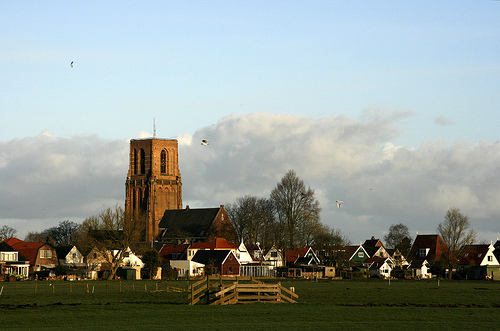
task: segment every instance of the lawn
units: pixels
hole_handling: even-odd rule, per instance
[[[293,286],[299,297],[297,304],[284,303],[280,304],[264,303],[225,306],[187,305],[188,291],[178,292],[188,287],[187,281],[156,282],[152,281],[114,281],[64,282],[32,281],[8,283],[0,283],[0,330],[9,328],[38,330],[71,328],[76,330],[107,329],[133,330],[142,329],[175,329],[194,330],[233,329],[244,330],[267,329],[306,330],[329,329],[372,329],[376,328],[413,330],[420,329],[497,329],[500,316],[500,282],[484,281],[440,281],[439,286],[436,280],[416,281],[397,280],[389,281],[370,279],[313,282],[305,280],[281,281],[285,287]]]

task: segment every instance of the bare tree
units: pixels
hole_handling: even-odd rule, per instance
[[[18,231],[13,228],[7,225],[3,225],[0,229],[0,235],[3,239],[4,240],[14,237]]]
[[[117,206],[113,209],[109,208],[99,213],[99,215],[90,217],[84,220],[81,227],[80,240],[81,245],[87,246],[87,249],[95,249],[103,259],[107,262],[110,267],[110,273],[107,279],[113,279],[119,266],[127,255],[129,248],[134,248],[134,245],[144,238],[145,224],[145,217],[141,215],[134,217],[125,213],[122,207]]]
[[[389,248],[398,249],[401,254],[406,257],[409,252],[411,248],[412,242],[412,238],[410,234],[409,230],[407,226],[401,223],[397,224],[390,225],[388,235],[384,236],[384,240]]]
[[[319,203],[314,196],[314,190],[307,188],[302,180],[297,177],[295,171],[289,170],[273,190],[270,197],[275,207],[278,222],[282,231],[282,240],[278,244],[284,253],[289,249],[293,249],[299,245],[304,238],[301,232],[307,225],[319,221],[321,208],[319,207]]]
[[[67,220],[60,222],[58,226],[50,228],[41,233],[47,237],[52,238],[56,246],[73,245],[76,243],[76,234],[81,226],[74,222]]]
[[[469,229],[470,226],[469,217],[461,213],[459,209],[452,207],[446,213],[444,221],[438,225],[437,231],[438,230],[444,242],[448,245],[449,253],[444,256],[449,267],[449,278],[451,278],[453,269],[456,267],[458,259],[458,255],[461,249],[464,245],[474,243],[477,233],[473,229]]]

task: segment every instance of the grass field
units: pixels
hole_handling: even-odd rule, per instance
[[[406,330],[435,329],[447,330],[498,329],[500,324],[500,282],[484,281],[439,281],[434,280],[418,281],[394,280],[390,282],[384,280],[366,279],[312,282],[307,280],[281,281],[285,287],[293,286],[299,297],[298,304],[256,303],[252,304],[223,306],[187,305],[188,292],[184,291],[189,283],[185,281],[88,281],[72,282],[54,281],[0,283],[0,329],[24,329],[37,330],[72,329],[79,330],[102,329],[120,330],[167,329],[200,330],[226,329],[251,330],[259,329],[292,330],[343,329],[349,330],[370,329],[402,329]],[[171,291],[164,291],[168,286]]]

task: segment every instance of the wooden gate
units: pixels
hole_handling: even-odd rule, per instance
[[[207,304],[220,305],[257,302],[287,302],[296,303],[298,296],[293,290],[284,288],[281,283],[271,284],[267,284],[257,281],[252,278],[243,278],[239,277],[235,278],[209,277],[209,276],[204,279],[189,286],[189,304],[193,305],[199,302],[203,302]],[[226,285],[223,281],[232,282]],[[251,281],[246,283],[243,281]]]

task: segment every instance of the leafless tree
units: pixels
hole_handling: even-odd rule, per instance
[[[110,273],[107,279],[113,279],[118,268],[128,254],[127,249],[129,248],[134,249],[134,245],[138,244],[144,237],[145,223],[145,216],[139,215],[134,217],[125,213],[122,207],[116,206],[114,209],[109,208],[99,213],[99,215],[90,217],[84,220],[81,227],[80,234],[80,245],[86,246],[88,250],[94,249],[106,262],[110,267]]]
[[[13,228],[7,225],[3,225],[0,229],[0,235],[3,239],[4,240],[14,237],[18,231]]]
[[[459,252],[464,245],[474,243],[477,234],[475,230],[469,228],[470,226],[469,217],[461,213],[459,209],[452,207],[446,213],[444,221],[438,225],[437,231],[438,230],[444,242],[447,244],[449,251],[445,256],[446,261],[449,267],[449,278],[451,278],[453,269],[457,264]]]
[[[320,218],[320,213],[321,209],[317,200],[315,199],[314,192],[311,188],[306,188],[304,181],[298,178],[294,170],[289,170],[273,190],[270,198],[274,205],[276,211],[277,219],[282,231],[282,240],[279,244],[284,252],[288,249],[294,249],[309,238],[303,237],[308,234],[303,232],[310,224],[317,224]]]

